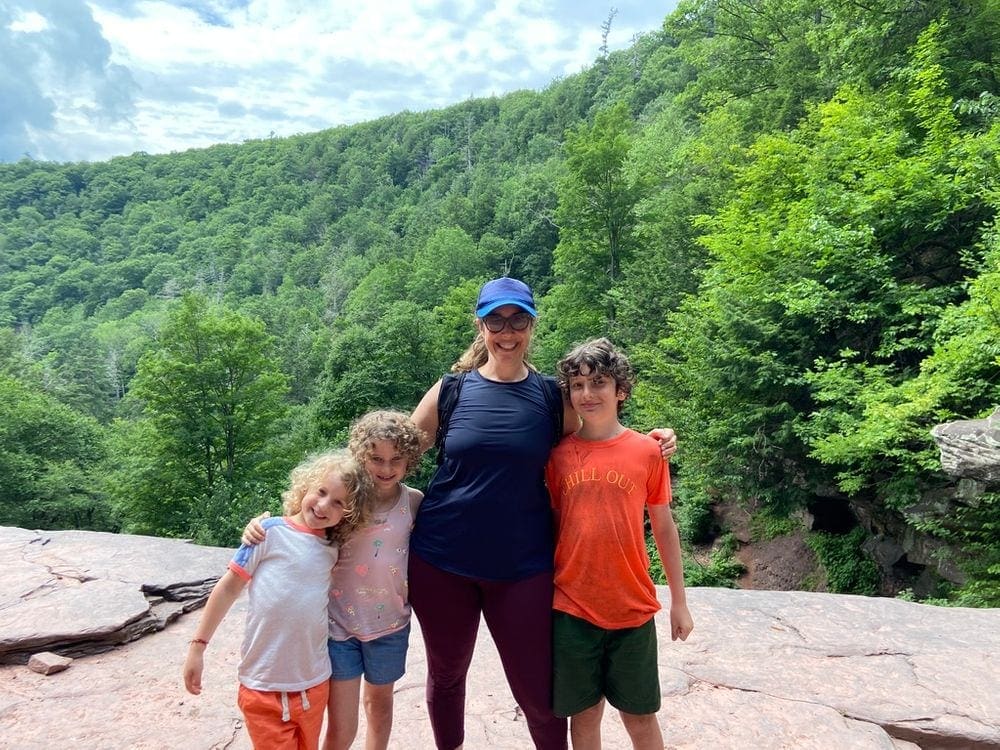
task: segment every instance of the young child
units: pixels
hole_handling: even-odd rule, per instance
[[[570,717],[570,734],[574,750],[601,748],[601,724],[605,699],[618,710],[635,749],[663,748],[662,734],[656,718],[660,699],[654,614],[661,608],[649,572],[644,530],[644,509],[667,576],[671,595],[670,618],[672,639],[685,640],[693,627],[685,596],[679,536],[670,511],[669,473],[656,441],[621,425],[619,413],[634,384],[634,373],[627,358],[606,339],[595,339],[578,346],[559,362],[556,375],[582,425],[577,432],[564,438],[551,454],[546,471],[556,527],[554,618],[554,708],[556,715]]]
[[[268,531],[266,542],[255,547],[241,546],[210,595],[189,646],[183,670],[185,688],[195,696],[202,691],[203,654],[220,623],[242,591],[249,583],[249,604],[240,660],[238,701],[254,748],[317,750],[329,688],[330,665],[326,647],[327,623],[324,613],[339,546],[346,541],[357,524],[366,496],[371,493],[371,482],[362,466],[345,450],[312,456],[291,472],[289,489],[282,494],[285,516],[263,522]]]
[[[348,750],[357,735],[362,675],[364,679],[364,706],[367,724],[366,750],[386,750],[392,728],[394,683],[403,676],[410,632],[410,609],[407,585],[407,574],[410,531],[423,494],[401,482],[408,472],[418,463],[421,452],[421,432],[405,413],[383,410],[365,414],[351,426],[348,449],[368,472],[376,491],[363,511],[363,524],[340,549],[340,556],[334,569],[329,599],[329,658],[332,665],[325,750]],[[253,521],[244,532],[244,542],[256,539]]]

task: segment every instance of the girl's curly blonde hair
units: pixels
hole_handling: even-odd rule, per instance
[[[362,509],[370,504],[368,499],[374,492],[372,482],[360,461],[356,459],[347,451],[341,449],[311,455],[291,471],[289,487],[282,495],[284,514],[294,515],[300,512],[303,499],[308,491],[323,481],[328,474],[333,473],[339,476],[347,491],[344,517],[337,525],[326,529],[327,538],[341,545],[361,523]]]
[[[406,413],[392,410],[376,410],[361,416],[351,426],[348,444],[349,449],[355,458],[363,462],[373,451],[376,442],[384,440],[391,442],[407,462],[407,471],[413,469],[419,461],[421,454],[421,441],[423,434]]]

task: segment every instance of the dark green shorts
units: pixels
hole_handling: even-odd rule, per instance
[[[560,717],[572,716],[597,704],[603,696],[617,710],[639,715],[655,713],[660,709],[661,701],[657,662],[657,640],[654,618],[639,627],[613,630],[598,627],[584,620],[560,611],[553,612],[554,713]]]

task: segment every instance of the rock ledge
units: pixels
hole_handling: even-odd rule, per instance
[[[1000,748],[1000,610],[939,608],[897,600],[810,593],[695,588],[687,595],[697,628],[686,643],[670,643],[664,612],[658,615],[663,706],[659,715],[667,747],[691,750],[877,748]],[[179,674],[196,616],[182,614],[200,605],[231,555],[229,550],[201,547],[183,541],[75,531],[46,532],[0,527],[0,563],[7,572],[0,587],[0,654],[10,663],[0,667],[0,749],[41,750],[56,747],[116,750],[186,748],[249,750],[250,744],[235,704],[235,676],[245,606],[242,598],[217,633],[206,655],[205,692],[197,697],[185,693]],[[531,746],[526,727],[510,696],[494,649],[483,627],[469,682],[466,747],[522,750]],[[406,676],[398,682],[392,748],[433,748],[423,695],[425,667],[419,624],[415,622]],[[78,657],[67,670],[46,676],[32,671],[22,663],[37,650]],[[611,750],[631,747],[614,711],[606,712],[604,745]]]

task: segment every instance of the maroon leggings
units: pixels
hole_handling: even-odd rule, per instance
[[[535,747],[541,750],[564,750],[567,746],[567,721],[554,716],[552,709],[552,655],[551,632],[553,586],[551,571],[513,582],[484,581],[446,572],[422,560],[411,552],[409,559],[409,592],[411,604],[418,619],[426,649],[428,674],[426,696],[434,736],[438,750],[452,750],[464,743],[464,718],[466,678],[473,654],[481,612],[491,633],[513,696],[523,712]]]

